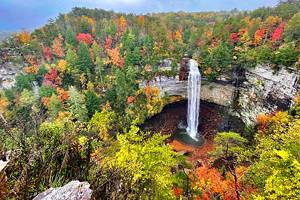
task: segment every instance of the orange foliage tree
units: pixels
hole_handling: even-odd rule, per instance
[[[140,27],[143,27],[145,22],[145,19],[143,15],[137,17],[137,22]]]
[[[64,50],[62,46],[63,38],[60,34],[59,36],[55,38],[52,44],[52,48],[54,53],[57,57],[62,58],[65,56]]]
[[[122,32],[125,31],[127,24],[127,22],[124,16],[121,16],[118,21],[118,31]]]
[[[116,66],[120,67],[120,56],[119,49],[117,48],[113,48],[115,49],[108,49],[108,51],[107,51],[109,56],[111,59],[112,63]]]

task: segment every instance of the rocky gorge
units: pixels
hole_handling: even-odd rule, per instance
[[[287,110],[293,103],[293,99],[296,95],[299,87],[299,76],[298,72],[283,67],[278,71],[274,71],[269,65],[258,65],[254,68],[248,69],[244,72],[244,77],[241,83],[237,85],[233,84],[232,81],[223,81],[211,82],[206,80],[202,80],[202,85],[200,98],[203,101],[223,106],[229,108],[230,113],[242,119],[243,122],[248,125],[255,123],[257,115],[261,113],[271,113],[277,110]],[[187,99],[187,81],[180,81],[178,76],[174,77],[161,76],[150,82],[150,86],[155,86],[159,88],[162,96],[168,95],[171,96],[178,96],[183,99]]]

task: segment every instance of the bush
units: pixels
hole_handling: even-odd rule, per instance
[[[282,45],[275,53],[273,60],[273,64],[274,63],[278,65],[283,65],[288,67],[292,66],[295,62],[297,62],[299,56],[299,52],[295,47],[293,43],[289,43]]]

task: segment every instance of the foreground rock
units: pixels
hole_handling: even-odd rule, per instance
[[[92,191],[89,187],[90,187],[89,183],[86,182],[72,181],[70,182],[64,186],[59,188],[51,188],[40,194],[36,196],[33,200],[89,200],[91,199]]]

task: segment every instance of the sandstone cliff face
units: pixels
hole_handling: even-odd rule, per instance
[[[247,124],[251,124],[256,121],[256,116],[261,113],[270,113],[277,110],[286,110],[291,106],[293,98],[296,96],[298,89],[298,82],[299,74],[294,71],[288,71],[283,67],[277,72],[273,72],[275,71],[268,66],[257,65],[256,68],[246,71],[246,80],[239,89],[239,95],[237,100],[238,104],[234,114],[239,117]]]
[[[220,105],[225,106],[230,106],[232,103],[232,96],[235,89],[233,85],[229,84],[221,84],[202,80],[201,89],[201,94],[200,96],[201,100]],[[187,98],[187,81],[179,81],[179,77],[178,76],[174,77],[167,77],[164,76],[160,77],[156,77],[156,79],[155,80],[150,82],[150,86],[154,86],[159,88],[162,96],[168,95],[173,96],[180,96],[184,98]],[[141,86],[145,86],[145,83],[142,83]]]

